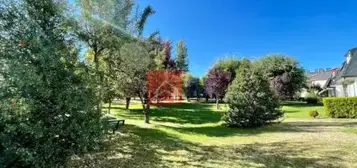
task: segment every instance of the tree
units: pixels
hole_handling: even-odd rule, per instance
[[[164,55],[163,66],[164,69],[168,69],[172,70],[176,69],[176,64],[175,60],[173,60],[171,56],[172,52],[171,41],[166,41],[162,44],[163,46],[163,51]]]
[[[283,115],[279,108],[279,103],[277,98],[274,94],[270,89],[269,84],[258,70],[253,68],[248,60],[244,59],[237,73],[236,79],[232,83],[229,87],[225,97],[226,101],[229,105],[229,109],[223,117],[224,124],[230,127],[258,127],[277,119]]]
[[[5,2],[0,7],[0,32],[1,49],[0,62],[6,67],[0,69],[0,73],[4,80],[0,81],[0,164],[4,167],[63,167],[73,155],[79,155],[96,149],[104,137],[104,131],[100,120],[101,114],[97,113],[95,106],[97,100],[94,93],[95,86],[91,81],[91,70],[78,60],[79,54],[76,44],[76,39],[73,35],[74,22],[66,17],[66,12],[65,4],[49,0],[28,0],[22,1]]]
[[[188,103],[190,100],[190,82],[192,78],[193,80],[193,76],[189,73],[185,73],[183,76],[183,84],[184,82],[183,86],[183,90],[186,96]]]
[[[121,55],[126,58],[122,62],[125,66],[122,67],[122,84],[126,89],[130,89],[130,92],[136,94],[140,99],[144,112],[145,119],[145,123],[149,123],[150,111],[150,107],[146,100],[147,96],[146,83],[146,74],[154,65],[153,61],[150,57],[149,54],[145,48],[142,43],[136,42],[138,43],[129,43],[124,45],[121,50]]]
[[[109,91],[104,89],[105,82],[112,82],[112,79],[105,76],[107,73],[104,71],[108,70],[104,64],[111,63],[112,54],[116,52],[112,50],[119,50],[121,46],[132,39],[132,37],[128,30],[132,27],[133,22],[135,22],[135,18],[130,20],[129,16],[131,15],[132,8],[134,4],[131,0],[109,0],[105,3],[99,0],[79,0],[81,14],[78,20],[80,26],[77,29],[76,33],[80,39],[88,46],[92,55],[92,61],[95,67],[97,88],[97,96],[99,100],[97,106],[98,112],[100,113],[102,108],[103,94],[106,94],[106,98],[113,97],[108,95],[113,92],[104,93],[104,91]],[[114,67],[113,65],[108,67]]]
[[[188,93],[190,96],[191,98],[191,94],[192,95],[196,96],[197,100],[199,100],[200,84],[200,79],[195,77],[194,77],[189,81],[188,88]]]
[[[228,86],[230,79],[230,74],[227,72],[222,71],[215,68],[214,68],[209,71],[206,79],[204,82],[205,92],[212,97],[214,96],[216,99],[216,106],[218,110],[219,108],[219,98],[223,97]]]
[[[272,90],[278,95],[280,99],[289,99],[291,98],[306,85],[306,79],[304,69],[300,67],[297,61],[290,57],[283,55],[268,55],[256,61],[254,64],[258,69],[259,71],[263,72],[263,76],[268,80],[269,80]]]
[[[98,0],[80,0],[81,12],[80,23],[83,28],[78,31],[78,34],[81,40],[83,40],[90,49],[93,54],[93,62],[97,73],[98,89],[98,97],[105,102],[109,104],[109,113],[111,103],[114,97],[121,95],[125,96],[127,101],[127,109],[129,105],[131,95],[132,95],[129,89],[123,89],[124,93],[120,94],[117,91],[120,84],[121,84],[118,78],[122,73],[120,67],[126,65],[121,63],[127,58],[120,55],[121,48],[124,44],[143,40],[142,39],[142,34],[146,23],[149,16],[156,12],[148,5],[142,12],[136,11],[136,13],[132,13],[134,4],[133,0],[108,0],[104,3]],[[101,101],[99,101],[98,108],[101,109]]]
[[[145,25],[149,16],[153,15],[155,12],[150,5],[148,6],[147,6],[139,17],[137,16],[134,18],[139,18],[139,20],[137,20],[136,26],[137,31],[134,30],[133,32],[137,32],[137,34],[133,33],[133,35],[139,37],[133,41],[138,42],[142,44],[146,49],[145,54],[147,50],[148,51],[150,56],[150,58],[154,60],[156,55],[155,56],[158,46],[161,46],[160,39],[156,39],[158,38],[156,36],[160,33],[157,31],[155,32],[150,35],[148,39],[143,39],[142,34],[145,27]],[[128,79],[123,79],[124,83],[120,83],[122,84],[121,89],[126,100],[126,109],[129,109],[130,101],[133,96],[137,95],[136,86],[129,85],[125,85],[128,83],[124,82]],[[129,75],[117,74],[117,76],[120,76],[126,78],[123,76],[131,76]],[[123,61],[125,59],[125,55],[123,55],[122,57]],[[118,71],[116,72],[123,73],[122,71]]]
[[[214,68],[216,68],[223,71],[228,72],[231,74],[231,81],[235,80],[236,72],[237,71],[240,65],[240,60],[236,58],[232,57],[227,57],[223,59],[219,59],[214,65]]]
[[[177,43],[176,52],[176,65],[178,69],[179,70],[183,70],[181,71],[187,72],[188,70],[188,62],[187,58],[188,58],[187,52],[187,48],[186,45],[185,45],[183,40],[180,40],[178,44]]]

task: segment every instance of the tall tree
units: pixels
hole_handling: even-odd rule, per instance
[[[177,45],[176,50],[176,65],[178,69],[179,70],[183,70],[181,71],[187,72],[188,70],[188,62],[187,47],[184,42],[183,40],[180,40]]]
[[[277,54],[278,55],[269,55],[257,60],[254,64],[258,69],[259,71],[263,72],[263,76],[270,81],[271,87],[275,93],[279,96],[280,99],[289,99],[291,98],[306,85],[306,80],[305,73],[303,68],[299,66],[298,62],[291,57]]]
[[[126,89],[130,89],[130,93],[133,95],[134,94],[139,97],[142,105],[145,118],[144,119],[145,123],[149,123],[150,111],[150,107],[146,100],[147,96],[146,97],[147,92],[146,87],[146,74],[154,65],[153,61],[150,56],[145,47],[142,43],[136,42],[138,43],[129,43],[124,45],[120,51],[122,56],[125,56],[126,59],[123,59],[123,64],[126,65],[122,67],[122,85]]]
[[[279,108],[279,103],[277,98],[269,88],[269,84],[263,76],[260,71],[252,67],[250,63],[247,59],[243,59],[240,67],[238,71],[235,79],[229,87],[225,97],[226,101],[229,105],[229,109],[226,113],[223,118],[224,124],[230,127],[258,127],[270,122],[282,116],[282,113]]]
[[[78,27],[77,35],[90,49],[93,54],[93,63],[95,67],[96,74],[97,88],[97,96],[99,99],[97,106],[98,112],[101,112],[104,88],[105,76],[105,72],[106,68],[101,68],[101,63],[105,63],[108,61],[100,61],[103,60],[106,54],[111,54],[114,52],[107,52],[108,49],[118,48],[122,45],[129,39],[131,39],[131,35],[126,32],[132,22],[129,18],[132,10],[133,5],[133,1],[129,0],[107,0],[106,4],[101,1],[97,0],[79,0],[81,14],[78,20],[80,27]],[[120,46],[114,46],[113,44],[118,45]],[[108,59],[112,56],[107,56]]]
[[[95,149],[103,138],[103,133],[100,116],[94,107],[97,100],[93,91],[95,87],[91,81],[91,70],[78,60],[79,52],[76,45],[76,39],[73,35],[74,22],[67,18],[65,4],[50,0],[27,0],[21,1],[4,2],[0,7],[0,35],[1,47],[0,62],[4,63],[6,68],[0,68],[0,74],[4,79],[0,85],[0,153],[1,157],[0,164],[4,167],[58,167],[65,166],[66,162],[74,155],[79,155]]]
[[[225,57],[227,58],[220,59],[215,62],[214,67],[220,70],[228,72],[231,74],[231,81],[235,80],[236,72],[237,71],[240,65],[240,60],[236,58],[232,57]]]
[[[219,99],[224,96],[227,88],[230,81],[230,74],[227,72],[219,70],[215,68],[213,68],[208,72],[207,77],[204,82],[204,86],[206,93],[212,97],[215,97],[216,99],[216,106],[218,110],[219,108]]]

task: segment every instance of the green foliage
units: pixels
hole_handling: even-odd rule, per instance
[[[320,103],[321,98],[317,94],[315,91],[309,91],[308,95],[306,96],[304,100],[305,100],[307,104],[316,104]]]
[[[180,40],[178,44],[177,43],[176,52],[176,65],[178,69],[183,71],[186,72],[188,71],[188,62],[187,58],[188,60],[187,50],[187,46],[185,45],[183,40]]]
[[[258,70],[262,72],[265,79],[269,80],[272,88],[274,92],[278,95],[280,99],[290,99],[294,96],[296,92],[300,91],[306,84],[306,78],[305,73],[303,68],[299,66],[298,62],[291,57],[277,54],[278,55],[269,55],[262,58],[258,60],[254,63]]]
[[[65,165],[72,155],[79,155],[96,149],[103,139],[104,135],[103,125],[100,120],[101,115],[94,107],[97,100],[95,96],[92,71],[84,64],[78,61],[79,52],[74,41],[72,21],[64,16],[63,5],[58,3],[59,1],[28,0],[23,2],[10,2],[0,6],[1,10],[0,17],[0,36],[1,46],[0,62],[6,67],[0,69],[0,73],[3,78],[0,83],[0,165],[4,167],[57,167]]]
[[[214,64],[214,68],[228,72],[231,74],[231,81],[233,81],[234,80],[236,76],[236,72],[238,69],[241,63],[239,59],[232,57],[226,57],[228,58],[220,59]]]
[[[144,27],[149,16],[154,14],[155,12],[151,6],[147,6],[144,10],[140,17],[139,21],[138,21],[137,25],[139,36],[141,36],[143,32],[144,28]]]
[[[305,99],[306,103],[311,104],[318,104],[319,100],[319,98],[317,97],[306,97]]]
[[[269,84],[263,77],[260,72],[253,68],[248,60],[243,59],[237,74],[236,78],[229,87],[225,98],[229,106],[228,112],[224,115],[223,120],[227,126],[232,127],[258,127],[263,125],[269,122],[277,119],[283,115],[283,112],[279,108],[279,104],[278,100],[270,89]]]
[[[313,111],[309,111],[309,116],[315,118],[319,115],[318,111],[316,110],[311,110]]]
[[[330,97],[328,98],[324,98],[323,101],[324,106],[325,110],[327,116],[329,116],[333,118],[356,118],[357,116],[357,97]]]

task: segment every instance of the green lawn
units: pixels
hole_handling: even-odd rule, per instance
[[[357,121],[346,119],[329,119],[325,117],[322,106],[311,106],[301,103],[291,103],[285,103],[282,109],[286,112],[284,118],[278,123],[255,129],[247,129],[227,128],[220,125],[220,119],[227,107],[221,104],[222,110],[215,110],[214,104],[194,103],[187,103],[162,107],[152,107],[151,124],[144,124],[142,112],[140,104],[133,104],[128,111],[123,109],[124,105],[115,103],[112,113],[118,117],[126,120],[126,124],[121,131],[113,135],[107,140],[103,149],[99,152],[80,159],[74,158],[71,167],[126,167],[130,168],[137,167],[214,167],[336,167],[357,167],[356,159],[357,155]],[[317,119],[309,118],[309,110],[318,110],[320,115]]]

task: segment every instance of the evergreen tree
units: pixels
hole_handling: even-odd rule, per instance
[[[71,156],[94,150],[103,139],[103,132],[100,120],[101,115],[94,108],[96,100],[93,90],[95,86],[90,80],[93,76],[83,63],[78,61],[78,51],[73,35],[72,21],[65,17],[65,5],[53,0],[28,0],[7,2],[0,6],[0,31],[1,50],[0,61],[4,66],[0,69],[0,73],[3,79],[0,84],[0,165],[4,167],[57,167],[64,166]]]
[[[183,40],[180,40],[178,44],[177,43],[176,52],[176,65],[178,69],[179,70],[183,70],[181,71],[187,72],[188,70],[188,64],[187,57],[188,57],[187,53],[187,49],[186,45],[185,45]]]
[[[229,106],[228,112],[224,115],[223,120],[225,124],[230,127],[258,127],[277,119],[282,116],[283,113],[280,111],[278,99],[270,89],[269,84],[264,78],[261,73],[252,67],[250,63],[247,59],[243,59],[235,79],[229,87],[225,99]]]

